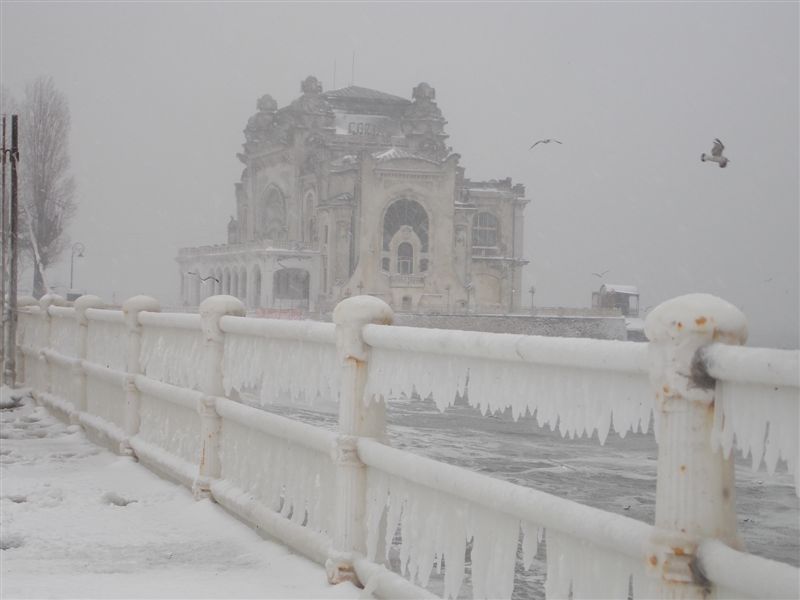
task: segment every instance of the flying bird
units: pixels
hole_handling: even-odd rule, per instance
[[[601,278],[605,276],[611,270],[606,270],[600,273],[594,272],[591,273],[591,274],[599,278]]]
[[[198,274],[199,273],[193,272],[187,272],[187,274],[196,276],[201,280],[199,281],[204,282],[210,279],[215,281],[215,282],[219,284],[220,283],[219,279],[214,276],[209,276],[203,277]]]
[[[556,139],[548,138],[536,141],[528,150],[532,149],[537,145],[541,143],[542,144],[548,144],[552,142],[559,143],[557,144],[562,144],[562,142]]]
[[[711,155],[701,154],[701,162],[709,161],[718,163],[720,168],[725,168],[730,160],[727,157],[723,156],[724,146],[720,139],[716,138],[715,137],[713,146],[711,151]]]

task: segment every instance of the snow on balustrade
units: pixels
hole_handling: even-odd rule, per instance
[[[441,411],[452,405],[458,395],[466,398],[469,404],[485,413],[501,412],[510,407],[514,420],[526,414],[535,414],[540,426],[558,427],[562,435],[571,437],[590,436],[597,430],[600,442],[604,443],[612,423],[616,432],[623,438],[628,431],[648,431],[652,407],[652,395],[647,377],[638,373],[577,367],[535,364],[523,362],[373,348],[369,368],[366,397],[381,396],[390,398],[417,393],[423,398],[431,397]]]
[[[224,419],[220,439],[220,452],[222,471],[222,478],[255,497],[258,502],[288,518],[299,525],[304,525],[315,531],[326,533],[331,531],[330,517],[334,514],[329,505],[335,491],[334,474],[330,456],[289,441],[237,423],[230,419]]]
[[[75,357],[77,352],[76,342],[78,325],[75,316],[73,308],[59,307],[52,307],[50,310],[55,313],[52,317],[51,324],[51,334],[50,347],[62,354],[69,357]]]
[[[199,414],[195,410],[142,393],[140,411],[141,419],[138,437],[147,442],[191,464],[197,464],[200,459],[201,431]]]
[[[179,328],[146,326],[143,331],[140,358],[144,373],[150,378],[181,387],[198,388],[202,371],[204,340],[198,321],[197,330]]]
[[[50,360],[49,366],[52,382],[52,388],[53,394],[74,404],[75,400],[73,392],[74,382],[74,377],[71,365],[58,363]]]
[[[122,311],[102,311],[98,309],[91,309],[87,311],[87,316],[100,313],[116,313],[120,316],[117,321],[96,320],[90,316],[89,319],[87,339],[87,361],[112,369],[125,372],[126,366],[127,336],[127,329],[122,318]]]
[[[120,428],[124,427],[125,393],[121,383],[99,378],[90,373],[87,378],[87,413],[100,418]]]
[[[252,394],[258,398],[261,405],[287,402],[322,410],[333,411],[337,402],[341,369],[337,357],[335,345],[306,340],[272,339],[256,335],[244,335],[227,333],[225,337],[223,360],[223,383],[226,394],[230,394],[232,389],[238,392]]]

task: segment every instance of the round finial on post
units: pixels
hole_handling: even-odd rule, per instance
[[[747,322],[743,313],[731,303],[710,294],[697,293],[682,296],[666,301],[655,308],[645,319],[645,332],[651,343],[651,374],[659,374],[659,399],[679,395],[689,400],[710,401],[708,390],[714,383],[709,382],[704,370],[697,362],[698,350],[714,342],[740,345],[747,340]]]
[[[219,327],[219,321],[224,316],[245,316],[246,312],[246,308],[242,301],[235,297],[230,295],[216,295],[205,299],[199,306],[199,314],[201,315],[203,331],[206,338],[217,341],[222,341],[223,337],[223,333]]]
[[[86,316],[86,310],[90,308],[101,308],[105,306],[105,302],[99,297],[95,295],[82,295],[74,301],[73,305],[75,310],[77,321],[79,325],[88,325],[88,320]]]
[[[348,298],[338,303],[333,312],[333,320],[337,327],[337,344],[345,356],[363,360],[365,352],[363,341],[361,337],[361,330],[364,325],[371,324],[379,324],[388,325],[394,322],[394,314],[390,306],[382,300],[373,296],[362,295]]]
[[[148,312],[160,312],[161,306],[158,300],[149,296],[143,295],[138,295],[130,298],[125,301],[122,306],[122,311],[129,330],[137,330],[141,327],[138,321],[138,313],[145,311]]]
[[[55,294],[46,294],[40,298],[38,303],[42,311],[46,313],[50,306],[66,306],[66,300],[62,296]]]
[[[25,295],[23,296],[19,296],[17,300],[17,307],[19,308],[33,306],[38,306],[39,303],[33,296]]]

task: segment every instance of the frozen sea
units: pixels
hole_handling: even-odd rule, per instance
[[[514,421],[510,414],[484,416],[476,409],[466,406],[453,406],[441,413],[431,401],[405,400],[390,402],[387,414],[390,444],[421,455],[649,523],[654,522],[657,448],[653,434],[629,433],[622,439],[612,431],[602,447],[596,435],[592,438],[565,439],[556,431],[538,427],[535,419],[528,416]],[[736,454],[736,496],[739,532],[748,552],[800,567],[800,499],[795,495],[793,479],[782,463],[773,476],[762,469],[754,473],[749,460]],[[545,543],[530,570],[526,571],[518,560],[514,598],[544,598]],[[295,407],[273,405],[268,410],[312,424],[335,430],[336,416]],[[438,591],[435,579],[430,589]]]

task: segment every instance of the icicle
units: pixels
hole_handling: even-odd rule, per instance
[[[598,598],[627,598],[632,574],[639,569],[640,562],[612,551],[549,529],[547,535],[547,578],[545,588],[547,598],[571,598],[575,600]]]
[[[232,389],[257,395],[263,405],[281,402],[285,399],[294,404],[298,404],[321,410],[331,410],[338,401],[340,369],[335,347],[328,344],[228,334],[226,338],[223,357],[223,384],[227,394]]]
[[[126,371],[127,333],[125,324],[102,321],[90,321],[88,326],[87,347],[87,360],[114,370]]]
[[[524,569],[530,569],[538,552],[539,544],[542,538],[543,532],[543,528],[524,521],[520,524],[523,536],[522,546],[523,560]]]
[[[393,399],[417,391],[422,399],[430,395],[441,412],[452,405],[457,395],[466,394],[469,404],[484,414],[502,412],[510,408],[515,419],[526,414],[535,414],[540,426],[558,427],[563,437],[591,436],[597,431],[601,444],[605,442],[613,420],[614,430],[622,437],[629,431],[645,432],[649,429],[652,407],[650,385],[647,377],[611,371],[549,366],[518,362],[448,356],[431,353],[407,353],[391,350],[373,349],[367,383],[367,395]]]
[[[750,456],[752,468],[755,472],[763,461],[768,472],[773,475],[779,460],[786,461],[788,470],[794,477],[796,495],[800,496],[800,482],[798,478],[798,450],[797,424],[800,419],[800,400],[797,388],[725,382],[720,382],[717,387],[712,442],[715,447],[721,448],[725,456],[729,456],[735,444],[744,457]]]
[[[324,500],[332,497],[335,488],[334,473],[329,456],[253,429],[244,427],[229,420],[225,420],[220,438],[220,453],[222,465],[222,477],[253,496],[264,505],[297,523],[319,532],[331,531],[330,511]]]
[[[145,328],[142,337],[140,360],[146,376],[167,383],[183,387],[198,389],[203,363],[204,338],[200,330],[186,330],[174,328]]]
[[[200,457],[200,442],[201,436],[199,414],[184,407],[158,399],[143,394],[141,400],[141,419],[139,435],[142,439],[192,464],[198,464]]]

